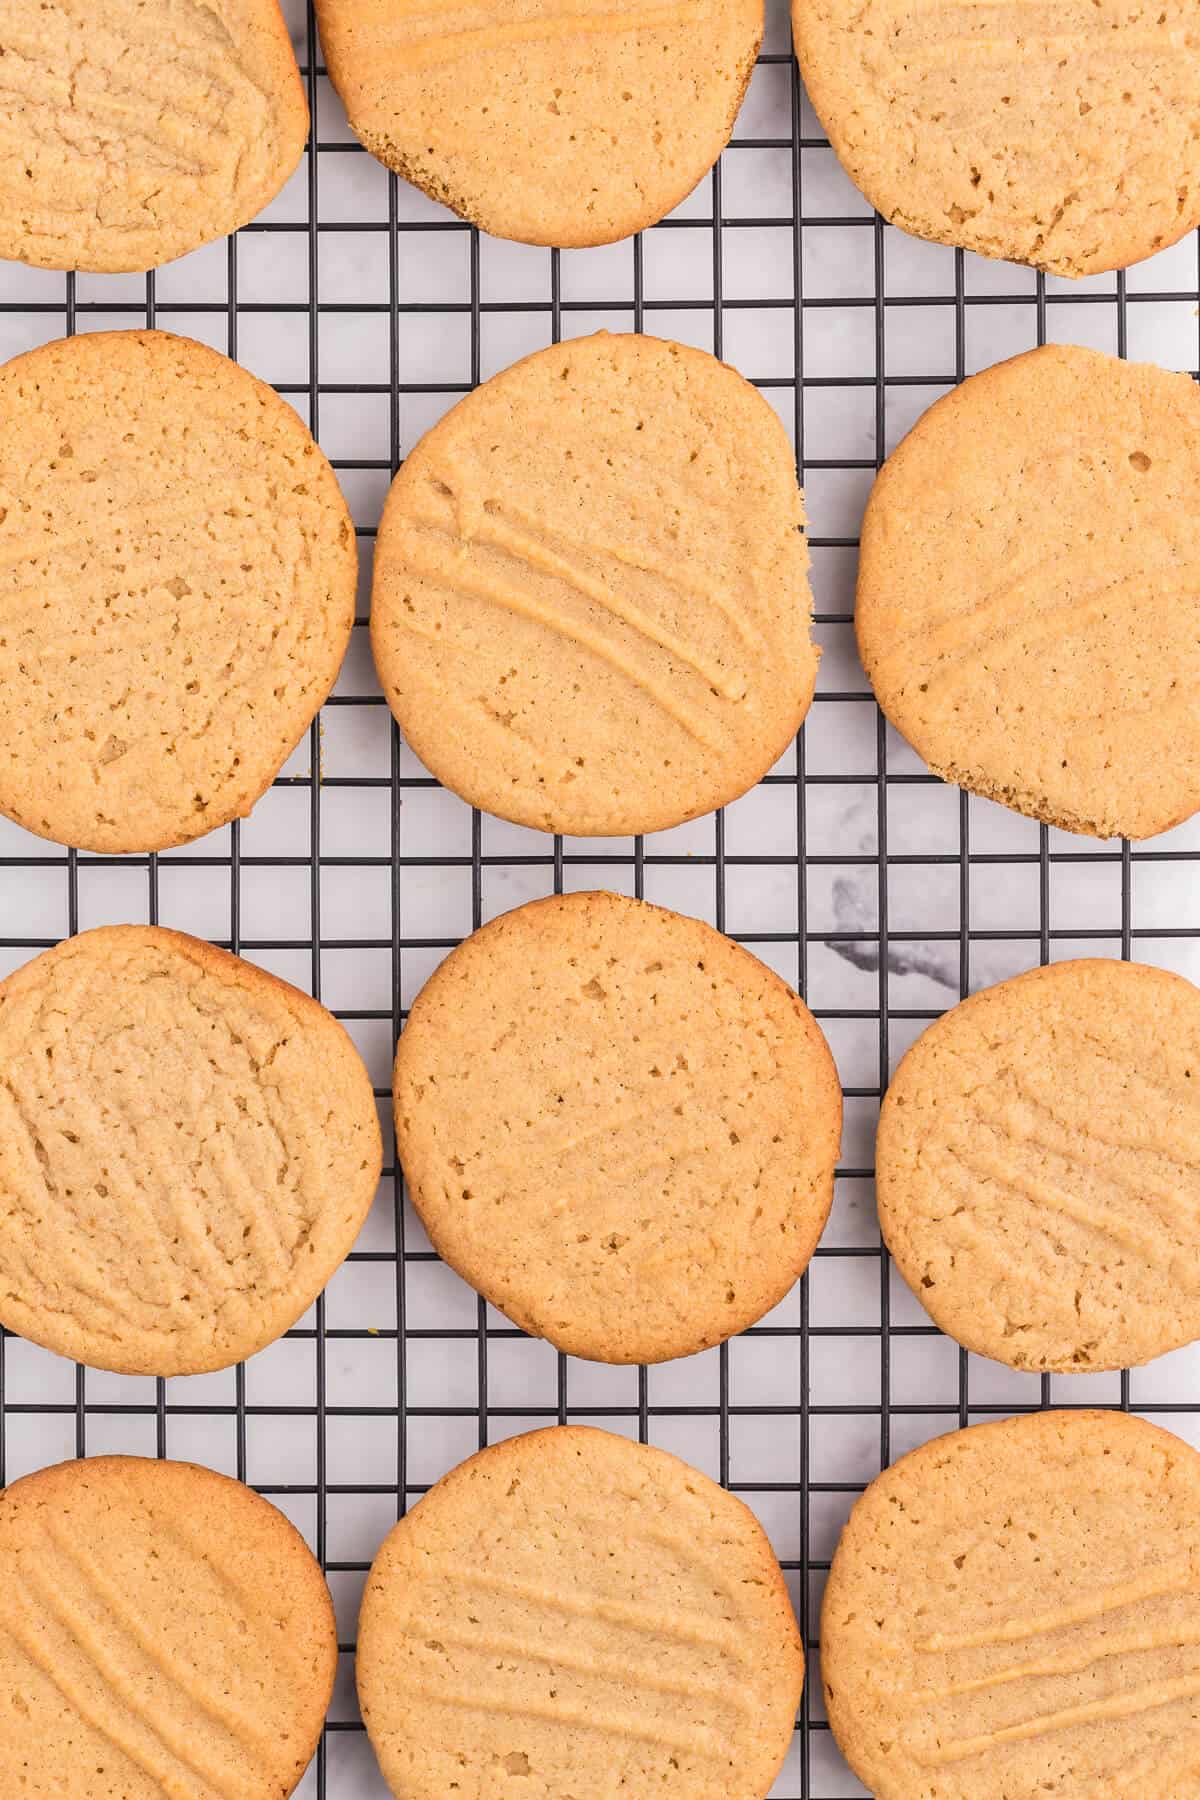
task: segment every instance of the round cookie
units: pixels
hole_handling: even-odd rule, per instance
[[[881,707],[933,770],[947,780],[1073,832],[1143,839],[1177,824],[1200,807],[1200,636],[1196,624],[1200,537],[1194,497],[1200,484],[1200,394],[1190,377],[1076,348],[1047,346],[976,374],[936,403],[888,459],[871,495],[863,527],[857,602],[858,646]]]
[[[276,195],[299,164],[308,130],[307,105],[285,23],[275,0],[134,0],[4,0],[3,61],[6,104],[0,112],[0,255],[45,268],[108,272],[148,270],[229,233],[255,217]]]
[[[192,1464],[104,1455],[47,1468],[13,1483],[0,1497],[0,1792],[27,1800],[163,1800],[237,1795],[238,1800],[280,1800],[294,1792],[317,1746],[337,1667],[337,1641],[331,1597],[315,1558],[285,1515],[239,1482]]]
[[[249,812],[302,736],[335,680],[353,623],[358,562],[353,527],[332,471],[295,411],[266,385],[206,346],[159,331],[89,334],[48,344],[0,367],[0,675],[6,699],[0,718],[0,809],[37,835],[98,852],[149,851],[180,845]]]
[[[414,1003],[397,1051],[394,1086],[397,1145],[413,1202],[442,1258],[522,1328],[571,1354],[613,1363],[656,1362],[702,1350],[749,1326],[781,1300],[808,1264],[830,1209],[841,1122],[841,1092],[829,1046],[802,1000],[757,959],[707,925],[638,901],[597,891],[525,904],[479,930],[439,966]]]
[[[375,661],[390,704],[415,752],[440,780],[474,805],[523,825],[582,836],[631,834],[672,826],[735,799],[762,776],[790,745],[809,707],[816,679],[802,502],[787,434],[767,402],[733,370],[704,353],[647,337],[599,335],[550,347],[513,366],[462,400],[420,443],[400,470],[384,508],[376,552],[371,624]]]
[[[0,1323],[37,1343],[96,1368],[169,1377],[223,1368],[258,1351],[296,1322],[346,1257],[373,1201],[381,1168],[380,1131],[370,1080],[344,1028],[315,1001],[251,964],[184,934],[152,927],[124,926],[91,930],[42,954],[0,984]]]
[[[821,1657],[828,1717],[843,1755],[877,1800],[1012,1800],[1046,1794],[1081,1800],[1188,1800],[1200,1779],[1200,1680],[1195,1649],[1200,1640],[1200,1455],[1177,1437],[1130,1414],[1083,1410],[1040,1413],[979,1425],[931,1440],[884,1471],[857,1501],[834,1557],[821,1615]]]
[[[356,134],[373,156],[492,236],[564,248],[612,243],[657,222],[689,195],[726,147],[753,70],[764,30],[764,0],[655,0],[637,7],[594,0],[405,0],[316,0],[321,41],[329,72]]]
[[[1200,1338],[1200,989],[1161,969],[1111,960],[1081,960],[1039,968],[978,993],[950,1010],[919,1037],[897,1068],[881,1109],[876,1156],[878,1206],[883,1236],[903,1276],[939,1326],[969,1349],[1025,1370],[1091,1372],[1138,1364]]]
[[[804,1676],[804,1653],[781,1571],[761,1527],[745,1505],[683,1462],[660,1450],[596,1429],[565,1425],[520,1436],[485,1449],[439,1481],[385,1539],[368,1576],[359,1623],[357,1673],[362,1714],[386,1780],[402,1800],[439,1800],[459,1789],[481,1797],[520,1794],[523,1800],[616,1800],[617,1793],[694,1800],[764,1800],[789,1748]]]
[[[891,222],[916,235],[1073,278],[1126,267],[1177,241],[1200,222],[1200,38],[1194,0],[1166,0],[1149,11],[1136,0],[897,0],[866,0],[852,11],[839,0],[792,0],[793,37],[808,95],[844,167],[874,207]]]

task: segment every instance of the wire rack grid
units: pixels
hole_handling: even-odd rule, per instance
[[[497,243],[461,224],[375,164],[352,140],[321,63],[310,0],[284,0],[315,123],[301,170],[260,221],[149,277],[77,277],[0,267],[0,355],[74,331],[153,324],[207,340],[269,380],[306,416],[337,469],[356,519],[366,579],[350,655],[320,721],[249,819],[167,855],[108,859],[47,845],[0,820],[0,973],[73,931],[113,920],[162,922],[211,938],[315,993],[345,1021],[372,1070],[389,1148],[380,1198],[351,1258],[297,1329],[245,1366],[213,1376],[161,1382],[87,1372],[0,1333],[0,1483],[58,1458],[114,1450],[192,1458],[246,1479],[293,1517],[326,1568],[339,1613],[340,1675],[325,1737],[299,1793],[322,1800],[379,1800],[385,1794],[354,1706],[352,1638],[365,1567],[396,1516],[449,1467],[486,1442],[546,1422],[586,1419],[676,1451],[742,1496],[763,1520],[785,1568],[811,1655],[808,1687],[775,1800],[828,1800],[864,1792],[840,1760],[823,1718],[816,1658],[820,1593],[835,1539],[855,1496],[881,1466],[929,1436],[976,1419],[1051,1403],[1132,1406],[1200,1444],[1200,1356],[1184,1351],[1130,1375],[1037,1379],[971,1357],[938,1333],[888,1267],[870,1190],[874,1117],[893,1062],[926,1023],[967,992],[1035,963],[1079,953],[1140,957],[1200,978],[1199,828],[1187,825],[1141,849],[1067,837],[937,783],[881,719],[853,650],[852,595],[857,523],[876,468],[918,413],[965,374],[1037,343],[1066,339],[1197,371],[1200,347],[1197,236],[1127,274],[1070,284],[912,240],[882,224],[840,171],[796,78],[784,0],[768,0],[768,35],[733,142],[709,180],[662,226],[612,249],[553,253]],[[460,395],[528,350],[602,327],[671,335],[726,357],[761,388],[792,434],[808,498],[823,676],[800,740],[754,791],[725,812],[643,841],[552,840],[473,813],[437,786],[402,743],[373,677],[364,626],[374,528],[390,477],[411,445]],[[647,1371],[569,1362],[507,1324],[439,1263],[404,1199],[387,1120],[391,1049],[414,993],[450,947],[487,918],[535,895],[591,886],[614,887],[706,918],[750,947],[805,994],[832,1042],[844,1083],[847,1128],[833,1216],[807,1277],[765,1321],[718,1351]]]

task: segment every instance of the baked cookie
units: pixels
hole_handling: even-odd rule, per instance
[[[939,1326],[969,1349],[1025,1370],[1094,1371],[1141,1363],[1200,1337],[1200,989],[1161,969],[1111,960],[1081,960],[1033,970],[972,996],[929,1027],[902,1059],[883,1102],[877,1141],[877,1192],[882,1233],[903,1276]]]
[[[278,0],[122,0],[4,0],[3,29],[4,106],[0,111],[0,254],[44,268],[107,272],[148,270],[231,232],[253,218],[274,198],[300,162],[309,125],[306,100]]]
[[[1195,1648],[1200,1641],[1200,1456],[1183,1441],[1133,1415],[1084,1410],[1039,1413],[976,1426],[934,1439],[885,1470],[857,1501],[834,1557],[822,1611],[821,1654],[828,1718],[847,1762],[877,1800],[1022,1800],[1046,1794],[1085,1800],[1190,1800],[1200,1789],[1200,1679]]]
[[[369,1078],[345,1030],[317,1002],[255,966],[184,934],[152,927],[122,926],[91,930],[38,956],[0,986],[0,1323],[55,1352],[117,1372],[169,1376],[219,1369],[248,1357],[296,1322],[349,1252],[374,1198],[382,1163],[379,1125]]]
[[[280,1799],[294,1792],[317,1745],[337,1668],[336,1630],[329,1591],[311,1552],[284,1514],[239,1482],[192,1464],[105,1455],[46,1468],[12,1484],[0,1500],[0,1792],[27,1800],[139,1800]]]
[[[583,836],[634,833],[672,826],[735,799],[764,774],[790,745],[807,711],[816,680],[802,502],[787,434],[767,402],[733,370],[704,353],[647,337],[599,335],[546,349],[511,367],[462,400],[418,445],[397,476],[385,505],[376,550],[371,626],[376,664],[390,704],[415,752],[440,780],[474,805],[524,825]]]
[[[841,1094],[834,1062],[818,1025],[796,993],[749,953],[698,920],[598,891],[536,901],[492,921],[444,960],[417,997],[398,1047],[393,1084],[397,1145],[413,1202],[442,1258],[523,1329],[574,1355],[615,1363],[656,1362],[702,1350],[753,1323],[783,1298],[807,1265],[829,1212],[841,1126]]]
[[[841,0],[792,0],[793,34],[802,75],[813,105],[845,169],[874,207],[891,222],[917,235],[1073,278],[1126,267],[1177,241],[1200,222],[1200,41],[1195,0],[1166,0],[1149,10],[1137,0],[975,0],[867,0],[851,9]]]
[[[295,411],[270,388],[206,346],[159,331],[82,335],[46,345],[0,366],[0,810],[37,835],[98,852],[149,851],[180,845],[248,813],[302,736],[335,680],[353,624],[357,563],[354,529],[332,471]]]
[[[633,7],[604,0],[342,0],[316,0],[325,61],[357,137],[384,164],[491,235],[539,245],[586,246],[616,242],[656,222],[686,198],[726,148],[764,35],[764,0],[672,0]]]
[[[1200,807],[1200,525],[1194,499],[1200,485],[1200,393],[1189,377],[1074,347],[1046,346],[973,376],[933,405],[889,458],[872,492],[863,527],[857,602],[858,646],[881,707],[932,769],[948,781],[1073,832],[1143,839],[1179,823]]]
[[[359,1624],[357,1674],[362,1713],[386,1780],[402,1800],[442,1800],[454,1792],[538,1800],[616,1800],[617,1794],[678,1796],[680,1800],[764,1800],[788,1750],[803,1682],[804,1655],[784,1580],[765,1534],[746,1506],[676,1457],[603,1431],[567,1425],[520,1436],[485,1449],[439,1481],[383,1542],[367,1580]]]

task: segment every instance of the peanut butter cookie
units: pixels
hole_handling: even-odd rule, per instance
[[[375,660],[388,700],[415,752],[440,780],[476,806],[529,827],[590,837],[654,831],[702,814],[746,792],[789,747],[809,707],[817,677],[802,502],[790,442],[769,403],[734,370],[701,352],[647,337],[599,335],[545,349],[497,376],[460,402],[418,445],[391,486],[377,542],[371,624]]]
[[[1073,278],[1126,267],[1175,242],[1200,222],[1200,21],[1193,0],[1165,0],[1151,8],[1130,0],[886,0],[792,0],[793,33],[805,86],[837,154],[866,197],[891,222],[920,236]]]
[[[1082,1800],[1191,1800],[1200,1777],[1200,1675],[1195,1650],[1200,1641],[1200,1456],[1182,1440],[1130,1414],[1081,1410],[1043,1413],[978,1425],[930,1441],[880,1474],[854,1507],[833,1561],[822,1612],[821,1653],[827,1711],[836,1739],[854,1771],[877,1800],[995,1800],[1054,1795]]]
[[[1074,347],[1046,346],[973,376],[933,405],[889,458],[874,487],[864,520],[857,597],[857,634],[864,664],[884,712],[935,772],[945,779],[1065,829],[1101,837],[1146,838],[1179,823],[1200,807],[1200,516],[1200,391],[1188,376]]]
[[[320,1004],[255,966],[193,938],[153,926],[99,927],[48,950],[0,985],[0,1322],[36,1342],[94,1367],[167,1377],[222,1368],[259,1350],[296,1322],[349,1252],[374,1198],[382,1162],[379,1126],[369,1078],[345,1030]]]
[[[603,1431],[567,1425],[513,1438],[482,1451],[438,1482],[385,1540],[368,1576],[359,1624],[358,1687],[364,1720],[389,1785],[404,1800],[444,1800],[453,1792],[541,1800],[617,1800],[617,1794],[691,1800],[764,1800],[788,1749],[803,1682],[804,1654],[781,1572],[759,1523],[741,1502],[673,1456]]]
[[[0,368],[0,724],[0,809],[40,837],[104,853],[159,850],[189,841],[249,812],[304,733],[336,677],[353,624],[357,568],[355,533],[333,472],[295,411],[270,388],[226,358],[196,342],[159,332],[129,331],[72,337],[22,355]]]
[[[764,32],[762,0],[464,0],[317,0],[322,46],[329,71],[357,136],[380,161],[493,236],[564,247],[612,243],[654,223],[681,202],[708,172],[730,137]]]
[[[0,1789],[23,1800],[216,1800],[282,1800],[295,1791],[316,1747],[334,1682],[338,1650],[331,1597],[317,1562],[285,1515],[241,1483],[192,1464],[104,1455],[47,1468],[11,1484],[0,1497]]]
[[[939,1325],[971,1350],[1023,1369],[1090,1372],[1139,1364],[1200,1337],[1200,989],[1164,970],[1113,960],[1079,960],[1036,969],[971,996],[927,1029],[901,1061],[884,1100],[877,1139],[877,1191],[882,1231],[900,1271]]]
[[[570,1353],[609,1362],[659,1361],[707,1348],[751,1324],[782,1299],[807,1265],[830,1210],[841,1123],[841,1094],[834,1062],[819,1027],[800,998],[757,959],[706,924],[641,902],[599,891],[531,902],[483,927],[442,963],[416,999],[398,1047],[394,1086],[397,1141],[411,1196],[437,1249],[460,1274],[523,1328]]]
[[[229,233],[255,217],[276,195],[299,164],[308,130],[308,109],[289,37],[275,0],[103,0],[5,0],[0,27],[0,254],[44,268],[111,272],[148,270]]]

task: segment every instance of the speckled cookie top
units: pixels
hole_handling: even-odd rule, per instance
[[[529,904],[485,926],[442,963],[418,997],[398,1047],[394,1088],[397,1141],[412,1197],[438,1250],[462,1275],[525,1329],[574,1354],[613,1362],[656,1361],[697,1351],[747,1326],[780,1300],[806,1266],[828,1214],[840,1135],[841,1097],[834,1062],[817,1024],[796,994],[749,953],[698,921],[613,894],[582,893]]]
[[[1200,20],[1194,0],[1026,0],[793,0],[793,33],[808,94],[845,168],[883,216],[917,235],[1073,277],[1123,268],[1175,242],[1200,221]]]
[[[273,199],[300,161],[309,117],[299,73],[277,0],[94,0],[5,0],[0,30],[0,254],[46,268],[107,272],[148,270],[246,224]]]
[[[670,1800],[764,1800],[789,1746],[803,1679],[804,1657],[784,1580],[763,1531],[745,1505],[677,1458],[606,1432],[568,1426],[515,1437],[483,1451],[439,1482],[386,1538],[368,1577],[358,1631],[358,1687],[364,1718],[387,1782],[402,1800],[441,1800],[460,1789],[483,1800],[607,1800],[654,1794]]]
[[[934,1439],[883,1472],[856,1504],[833,1561],[821,1618],[821,1652],[828,1716],[847,1761],[877,1800],[1115,1800],[1191,1800],[1200,1777],[1200,1681],[1195,1650],[1200,1640],[1200,1456],[1180,1439],[1132,1415],[1081,1410],[1005,1419]]]
[[[788,748],[807,710],[816,680],[802,503],[791,445],[771,406],[735,371],[702,352],[643,336],[601,334],[541,351],[491,380],[456,406],[407,459],[389,494],[377,540],[371,638],[384,690],[415,752],[447,785],[484,809],[538,829],[584,835],[629,834],[671,826],[733,799],[760,778]]]
[[[0,985],[0,1320],[15,1332],[94,1367],[165,1376],[222,1368],[255,1352],[296,1322],[349,1251],[373,1199],[381,1167],[380,1133],[369,1078],[344,1029],[316,1002],[252,965],[186,935],[150,927],[97,928],[45,952]]]
[[[985,990],[948,1012],[919,1038],[896,1072],[882,1108],[877,1149],[877,1188],[882,1229],[901,1272],[940,1326],[976,1352],[1025,1369],[1091,1371],[1141,1363],[1200,1337],[1200,989],[1167,971],[1113,960],[1084,960],[1050,965]]]
[[[336,1633],[330,1595],[314,1557],[284,1514],[238,1482],[191,1464],[103,1455],[47,1468],[16,1482],[0,1495],[0,1790],[22,1800],[164,1800],[281,1800],[293,1793],[316,1747],[337,1666]]]
[[[0,676],[6,697],[0,718],[0,809],[40,836],[102,852],[161,849],[186,842],[248,812],[294,748],[335,679],[353,624],[357,558],[353,527],[332,471],[293,408],[229,359],[191,340],[152,331],[90,334],[48,344],[0,367]]]
[[[323,52],[354,131],[380,160],[493,236],[565,247],[611,243],[653,224],[681,202],[707,173],[729,139],[763,35],[763,0],[436,0],[316,0]]]
[[[929,765],[945,779],[1075,832],[1145,838],[1180,822],[1200,807],[1200,516],[1200,392],[1188,376],[1074,347],[1048,346],[985,370],[935,403],[890,457],[873,490],[863,527],[856,616],[861,655],[883,710]]]

